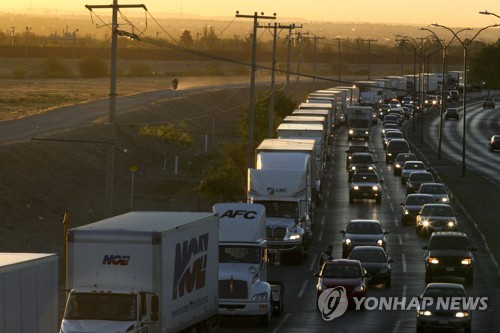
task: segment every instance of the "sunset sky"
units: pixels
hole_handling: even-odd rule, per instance
[[[130,0],[120,0],[118,4],[144,4],[153,15],[159,16],[163,13],[176,14],[179,19],[191,15],[200,15],[206,17],[234,17],[236,9],[242,14],[252,15],[255,11],[267,15],[276,13],[279,21],[286,22],[287,18],[300,18],[305,20],[342,22],[406,24],[426,24],[437,23],[451,27],[481,27],[496,23],[500,23],[500,19],[493,16],[481,15],[477,12],[486,10],[500,15],[500,0],[421,0],[417,1],[399,0],[359,0],[347,1],[331,0],[327,1],[323,0],[313,2],[292,0],[208,0],[150,0],[145,2]],[[15,0],[3,5],[1,11],[5,12],[10,10],[27,14],[56,14],[60,12],[70,10],[75,14],[88,14],[85,5],[107,5],[112,4],[112,0]]]

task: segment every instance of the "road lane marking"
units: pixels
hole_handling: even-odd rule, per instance
[[[316,264],[318,256],[319,255],[315,254],[312,259],[312,263],[311,261],[309,268],[309,271],[313,271],[314,267],[315,265],[316,267]]]
[[[397,228],[398,226],[399,228],[399,224],[400,222],[398,218],[396,218],[395,217],[394,222]]]
[[[395,325],[392,331],[394,333],[399,332],[399,328],[401,323],[401,321],[397,320],[399,321],[396,321]]]
[[[398,240],[400,245],[403,245],[403,240],[401,234],[398,235]]]
[[[321,230],[318,237],[318,241],[321,242],[323,237],[324,232],[325,231]]]
[[[298,294],[297,297],[297,298],[301,298],[303,295],[307,286],[308,282],[308,280],[305,280],[302,285],[301,289],[300,289]]]
[[[407,285],[405,285],[407,284],[403,285],[402,297],[406,297],[407,291]]]
[[[402,268],[404,273],[408,272],[407,271],[406,263],[405,254],[401,254],[402,260]]]
[[[321,226],[324,226],[326,218],[326,216],[323,216],[321,220]]]
[[[288,319],[291,314],[292,313],[286,313],[284,317],[281,320],[274,330],[273,329],[272,333],[277,333],[285,323]]]

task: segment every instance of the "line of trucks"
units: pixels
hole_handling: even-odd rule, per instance
[[[150,333],[179,332],[207,332],[217,324],[219,315],[256,316],[265,327],[273,316],[284,312],[284,285],[279,281],[269,281],[268,266],[278,264],[286,258],[299,265],[308,254],[315,220],[315,211],[321,200],[323,176],[327,161],[332,157],[332,132],[335,127],[347,124],[351,137],[366,137],[370,131],[371,107],[358,105],[363,101],[363,85],[335,87],[311,93],[277,129],[276,137],[263,140],[255,150],[255,167],[247,170],[247,203],[215,203],[212,212],[131,212],[69,230],[67,237],[66,287],[67,297],[62,323],[58,319],[59,259],[56,254],[0,254],[0,293],[4,297],[0,307],[0,332],[56,332],[59,327],[61,333],[146,332]]]

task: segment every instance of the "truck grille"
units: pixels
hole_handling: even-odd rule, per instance
[[[242,280],[234,280],[231,279],[227,280],[219,280],[219,298],[224,299],[248,299],[248,291],[247,282]],[[232,283],[232,288],[230,287]]]
[[[267,240],[283,240],[286,234],[286,228],[284,227],[266,227],[266,236]]]

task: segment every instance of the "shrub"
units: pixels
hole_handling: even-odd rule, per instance
[[[153,75],[153,72],[150,65],[147,63],[135,63],[130,66],[130,70],[129,71],[128,76],[133,77],[149,77]]]
[[[107,65],[105,61],[99,58],[84,58],[79,61],[77,65],[80,75],[84,78],[95,78],[106,77],[108,73]]]
[[[72,75],[71,71],[67,63],[63,60],[59,58],[55,57],[45,58],[41,68],[41,72],[42,76],[50,78],[56,78],[71,77]]]

